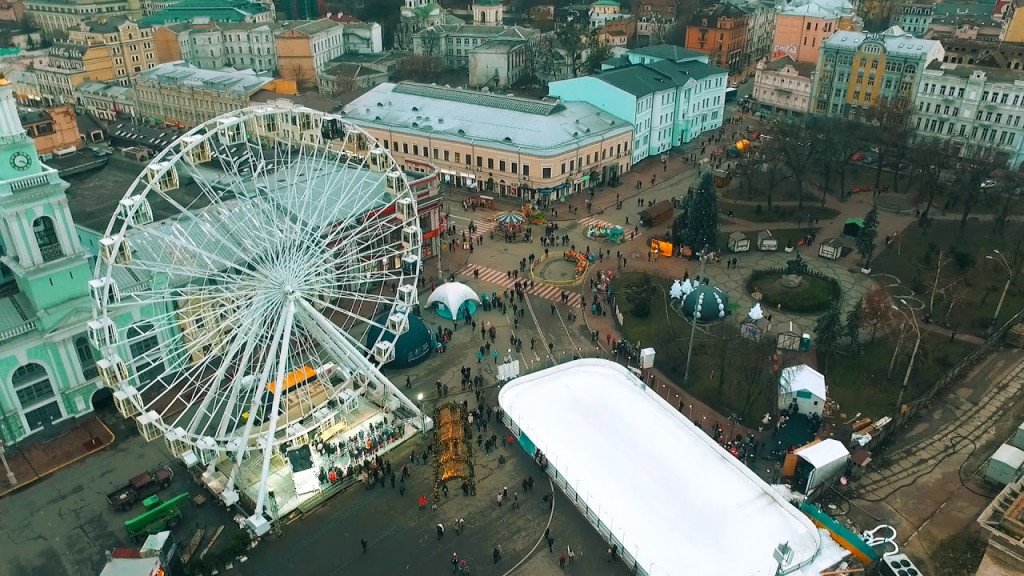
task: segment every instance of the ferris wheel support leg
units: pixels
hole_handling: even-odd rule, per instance
[[[419,407],[408,398],[395,386],[388,379],[384,377],[376,367],[340,333],[340,329],[305,300],[300,299],[299,303],[305,313],[323,330],[331,337],[331,341],[340,349],[336,353],[345,357],[360,369],[375,383],[383,387],[391,395],[398,399],[401,404],[413,413],[422,428],[428,428],[432,423],[429,418],[425,418]]]

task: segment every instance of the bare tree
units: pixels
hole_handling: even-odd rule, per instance
[[[865,294],[862,300],[862,324],[870,330],[872,343],[874,342],[878,333],[888,331],[893,325],[895,315],[891,295],[887,287],[883,286],[878,286]]]
[[[867,122],[875,125],[878,129],[871,131],[878,147],[875,185],[876,189],[880,188],[883,168],[891,164],[898,177],[894,181],[894,191],[898,192],[900,166],[902,161],[911,132],[909,123],[913,110],[909,100],[903,98],[881,99],[865,110],[864,118]]]
[[[915,199],[926,203],[921,215],[921,221],[926,222],[935,198],[944,191],[946,184],[944,173],[950,166],[950,160],[952,151],[948,141],[934,138],[918,138],[912,142],[908,148],[916,192]]]
[[[796,182],[798,199],[798,206],[802,208],[804,200],[804,182],[818,154],[817,149],[814,145],[815,133],[808,121],[791,121],[778,123],[775,138],[780,144],[776,149],[780,159]]]
[[[829,136],[829,145],[825,147],[824,154],[834,154],[836,169],[839,179],[840,195],[844,198],[848,190],[846,180],[848,167],[851,159],[863,146],[863,125],[858,122],[842,118],[827,117],[820,119],[823,132]]]
[[[417,55],[413,54],[403,58],[398,62],[396,74],[399,80],[410,80],[418,82],[425,82],[433,80],[446,71],[446,66],[443,59],[435,56]]]
[[[428,56],[439,56],[441,41],[440,35],[436,29],[432,27],[422,31],[419,35],[422,54]]]
[[[983,203],[990,188],[988,181],[994,172],[1002,168],[1005,164],[1005,155],[988,146],[977,146],[962,149],[959,162],[955,172],[955,182],[960,192],[958,200],[961,204],[960,233],[964,234],[969,216],[974,209]]]

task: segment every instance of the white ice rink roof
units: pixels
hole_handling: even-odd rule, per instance
[[[597,515],[646,572],[653,575],[704,576],[772,576],[777,572],[773,552],[779,544],[787,541],[794,551],[787,575],[812,576],[842,559],[846,554],[828,535],[818,530],[804,514],[781,498],[773,489],[618,364],[600,359],[581,359],[515,379],[501,389],[498,402],[512,420],[548,458],[550,463]]]

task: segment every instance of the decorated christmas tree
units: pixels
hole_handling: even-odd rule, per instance
[[[718,236],[718,218],[717,195],[714,187],[712,175],[708,173],[703,176],[698,189],[688,204],[686,228],[683,232],[684,245],[688,246],[697,252],[707,249],[715,250]]]

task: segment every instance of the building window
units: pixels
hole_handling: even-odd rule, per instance
[[[542,168],[542,177],[546,179],[552,178],[551,177],[551,168],[550,166],[546,166]]]
[[[561,164],[561,174],[565,174],[566,172],[566,164],[567,163],[563,162]],[[545,178],[548,177],[550,176],[545,176]]]
[[[527,164],[523,164],[522,168],[522,172],[523,176],[529,177],[530,175],[530,166]]]
[[[408,147],[408,143],[402,143],[402,149],[403,153],[408,154],[409,150]]]
[[[148,384],[160,376],[163,372],[164,367],[161,358],[156,330],[152,322],[141,322],[129,327],[127,331],[127,339],[129,343],[129,347],[139,384]]]
[[[504,172],[506,171],[506,161],[504,160],[500,160],[499,163],[499,171]]]
[[[487,161],[487,166],[489,170],[493,170],[494,168],[494,159],[492,158],[488,158]]]
[[[476,156],[476,165],[479,169],[483,167],[483,160],[482,156]]]
[[[11,378],[13,388],[24,413],[29,428],[38,429],[53,422],[62,416],[53,387],[44,367],[36,363],[30,363],[17,368]]]
[[[77,336],[74,341],[76,353],[82,367],[83,376],[86,381],[92,380],[98,376],[98,370],[96,366],[96,357],[92,346],[85,336]]]
[[[48,262],[64,256],[56,232],[53,221],[49,216],[41,216],[33,222],[33,230],[36,241],[44,262]]]
[[[418,145],[413,145],[413,154],[418,156],[419,154],[419,149]]]
[[[443,160],[445,161],[449,161],[450,153],[451,152],[447,149],[443,151]],[[458,154],[456,154],[456,161],[458,161]]]

